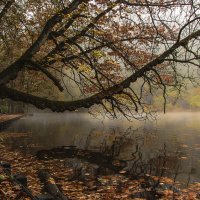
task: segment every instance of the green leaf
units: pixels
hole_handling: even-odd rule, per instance
[[[6,178],[2,175],[0,175],[0,182],[4,181],[5,179]]]

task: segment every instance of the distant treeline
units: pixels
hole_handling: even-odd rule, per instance
[[[195,87],[197,88],[189,89],[179,95],[176,94],[178,93],[173,92],[169,92],[167,98],[166,96],[167,104],[167,109],[168,111],[177,110],[186,110],[199,111],[200,109],[200,87]],[[160,94],[154,97],[152,102],[153,106],[159,110],[163,109],[163,98],[162,94]]]

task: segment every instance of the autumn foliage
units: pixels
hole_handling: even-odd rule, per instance
[[[163,92],[163,99],[165,105],[167,90],[181,90],[185,79],[197,81],[191,72],[198,65],[199,53],[198,46],[200,33],[199,28],[199,19],[198,2],[187,0],[182,1],[148,0],[141,1],[133,0],[95,0],[51,1],[33,0],[23,1],[14,0],[0,2],[1,13],[0,15],[1,31],[0,46],[1,50],[0,57],[1,62],[0,85],[1,89],[0,97],[32,104],[41,109],[48,108],[54,111],[76,110],[82,107],[88,108],[95,104],[100,105],[107,114],[116,117],[119,112],[128,118],[135,117],[135,113],[145,114],[151,112],[151,107],[145,99],[159,90]],[[60,100],[59,96],[64,89],[64,94]]]

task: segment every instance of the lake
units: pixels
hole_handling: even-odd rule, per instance
[[[130,159],[133,153],[139,145],[139,150],[141,151],[143,160],[150,160],[157,157],[165,151],[174,159],[171,160],[172,164],[169,165],[167,175],[173,178],[177,174],[176,180],[180,181],[185,186],[187,183],[200,182],[200,113],[196,112],[179,112],[175,113],[159,114],[157,120],[147,121],[139,121],[135,120],[130,122],[125,119],[112,120],[105,118],[96,118],[86,113],[71,113],[61,114],[35,113],[31,116],[27,116],[15,122],[9,127],[7,131],[29,133],[27,137],[23,137],[19,140],[11,139],[6,142],[13,148],[21,148],[33,153],[39,149],[48,149],[59,146],[66,145],[75,145],[81,148],[101,149],[103,145],[111,145],[116,138],[117,137],[124,138],[124,145],[122,145],[119,157],[125,159]]]

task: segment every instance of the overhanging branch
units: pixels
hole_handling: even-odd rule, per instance
[[[138,70],[129,77],[120,83],[113,86],[90,97],[84,99],[73,101],[66,102],[62,101],[52,101],[44,98],[38,97],[11,89],[7,87],[2,85],[0,88],[0,97],[3,98],[9,98],[16,101],[23,101],[23,102],[32,104],[41,109],[49,108],[53,111],[62,112],[66,110],[72,111],[82,107],[88,108],[95,104],[102,104],[102,100],[106,99],[107,100],[112,99],[112,96],[116,94],[120,94],[124,91],[123,90],[129,87],[131,83],[136,82],[138,78],[143,77],[146,72],[151,71],[154,66],[154,69],[157,65],[163,63],[167,57],[171,55],[175,50],[182,46],[185,46],[191,39],[196,38],[200,36],[200,30],[198,30],[185,38],[177,42],[162,54],[155,59],[150,62],[142,67],[142,68]]]

